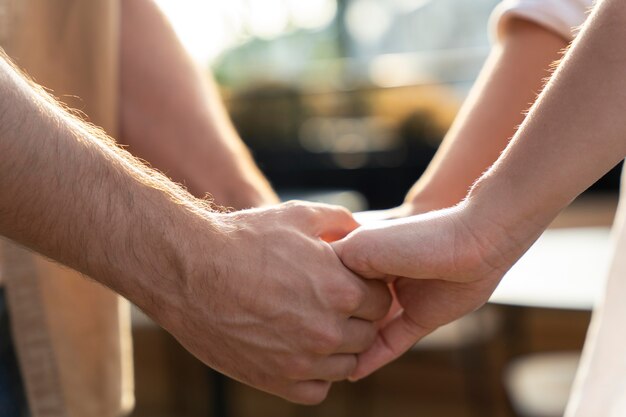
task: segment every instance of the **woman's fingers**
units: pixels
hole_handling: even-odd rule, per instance
[[[358,361],[356,369],[349,378],[352,382],[363,378],[396,359],[407,351],[418,341],[434,330],[432,329],[427,329],[414,322],[404,311],[397,316],[381,329],[372,347],[358,356]]]

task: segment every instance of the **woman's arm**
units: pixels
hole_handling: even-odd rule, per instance
[[[508,23],[500,43],[494,47],[477,81],[433,160],[426,171],[408,193],[406,200],[412,214],[453,206],[463,199],[471,186],[498,157],[524,119],[524,113],[534,101],[550,73],[552,63],[560,58],[560,52],[567,44],[565,39],[541,26],[526,20],[514,19]]]
[[[404,204],[393,209],[359,214],[359,220],[366,223],[372,220],[399,218],[453,206],[463,199],[472,185],[495,161],[507,145],[524,118],[525,112],[534,101],[552,70],[551,65],[561,57],[561,52],[567,44],[564,38],[545,28],[527,20],[516,18],[508,21],[502,32],[501,40],[494,47],[468,97],[432,161],[425,172],[407,194]]]
[[[216,88],[207,75],[200,72],[183,48],[166,19],[152,0],[123,0],[121,11],[121,129],[120,142],[127,145],[130,152],[146,160],[176,181],[183,183],[195,196],[202,197],[209,192],[220,205],[230,206],[238,209],[277,203],[278,198],[254,162],[248,150],[239,137],[227,116]]]
[[[626,56],[622,51],[626,38],[626,4],[618,0],[603,0],[599,4],[504,153],[492,168],[481,177],[464,202],[453,208],[358,230],[335,246],[346,266],[373,278],[407,277],[396,281],[396,290],[404,311],[382,329],[375,347],[363,355],[355,377],[363,376],[395,358],[430,331],[479,307],[486,301],[503,275],[533,243],[554,217],[578,195],[626,156],[626,124],[622,121],[626,107],[626,87],[624,83]]]

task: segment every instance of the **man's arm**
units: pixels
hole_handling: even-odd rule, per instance
[[[383,328],[374,348],[363,355],[355,377],[361,377],[400,355],[414,343],[430,331],[479,307],[487,300],[503,275],[525,252],[559,212],[577,196],[626,156],[626,125],[622,122],[626,106],[626,91],[623,80],[626,67],[626,55],[619,53],[626,39],[626,4],[618,0],[604,0],[599,3],[570,50],[501,157],[478,181],[464,202],[453,208],[412,217],[357,230],[335,246],[345,264],[359,273],[374,278],[405,277],[396,281],[395,288],[403,311]]]
[[[365,282],[344,267],[325,240],[339,239],[357,225],[346,210],[329,206],[298,203],[226,214],[217,213],[160,174],[145,167],[98,130],[61,109],[42,89],[32,85],[0,56],[0,234],[86,274],[134,302],[206,364],[248,384],[297,402],[316,403],[324,399],[332,381],[343,379],[356,367],[356,354],[370,346],[376,334],[373,322],[386,314],[391,295],[383,283]]]
[[[192,194],[202,197],[209,192],[218,204],[240,209],[276,203],[278,198],[255,164],[249,152],[240,139],[226,114],[215,86],[206,75],[201,73],[184,50],[166,19],[152,0],[123,0],[121,11],[121,129],[119,141],[128,146],[128,150],[186,186]]]

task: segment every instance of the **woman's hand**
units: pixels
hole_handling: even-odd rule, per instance
[[[360,379],[400,356],[419,340],[437,328],[479,308],[487,301],[504,274],[535,240],[527,238],[522,245],[507,237],[502,229],[480,215],[480,211],[473,208],[466,202],[457,207],[408,218],[377,223],[357,229],[344,239],[334,244],[334,248],[346,266],[362,276],[372,279],[380,279],[392,282],[398,304],[392,316],[383,321],[377,339],[372,348],[360,355],[358,366],[351,378]]]

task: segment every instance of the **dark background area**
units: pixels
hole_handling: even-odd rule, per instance
[[[429,109],[418,109],[410,112],[378,132],[367,132],[368,123],[378,118],[370,104],[377,91],[371,88],[333,93],[332,117],[315,114],[316,109],[307,103],[307,95],[293,88],[271,86],[247,91],[233,97],[229,101],[234,122],[243,139],[251,149],[257,161],[276,189],[307,191],[343,189],[356,191],[365,196],[371,209],[389,208],[401,203],[406,193],[427,167],[444,135],[446,127],[438,125]],[[314,117],[331,124],[353,126],[352,138],[353,144],[346,149],[329,149],[312,151],[303,146],[303,126]],[[620,163],[586,192],[589,193],[617,193],[619,186],[621,167]],[[392,137],[383,148],[373,149],[358,144],[373,142],[365,136],[378,134]],[[345,129],[338,128],[339,133],[320,129],[312,133],[320,136],[330,135],[326,142],[336,143],[342,140],[340,136],[346,134]]]

